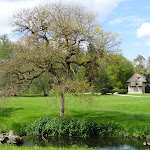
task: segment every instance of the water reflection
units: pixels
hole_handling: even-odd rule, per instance
[[[38,146],[43,147],[47,146],[60,147],[66,147],[68,148],[72,146],[72,145],[76,145],[80,147],[85,146],[97,149],[114,150],[121,150],[126,149],[131,150],[139,150],[150,149],[150,145],[143,145],[144,141],[140,141],[131,139],[121,138],[103,138],[99,137],[93,138],[88,138],[70,137],[49,137],[46,142],[42,137],[36,136],[29,136],[24,139],[24,146]]]

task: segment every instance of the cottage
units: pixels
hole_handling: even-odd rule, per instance
[[[128,94],[141,94],[145,93],[145,84],[147,81],[146,82],[146,77],[144,77],[144,76],[137,73],[135,73],[132,77],[127,80],[128,86]]]

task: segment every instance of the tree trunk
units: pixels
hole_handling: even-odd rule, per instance
[[[64,93],[61,93],[60,96],[60,116],[63,117],[64,117],[64,113],[65,109],[64,104]]]
[[[44,95],[45,97],[49,96],[49,91],[46,89],[44,89]]]

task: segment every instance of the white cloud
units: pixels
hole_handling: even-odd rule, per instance
[[[3,34],[9,34],[11,31],[11,29],[9,25],[10,22],[14,13],[19,9],[24,8],[28,8],[32,7],[36,4],[37,0],[25,0],[27,1],[21,0],[20,1],[18,0],[13,1],[7,0],[8,1],[2,0],[4,1],[0,1],[0,35]]]
[[[83,6],[85,6],[89,9],[95,12],[98,16],[99,17],[101,18],[99,19],[105,19],[106,16],[114,10],[112,9],[115,9],[118,5],[120,2],[126,1],[128,0],[81,0],[83,1],[79,0],[76,0],[75,2],[83,4]]]
[[[5,34],[5,33],[9,34],[11,31],[9,24],[10,21],[14,12],[18,9],[23,8],[34,7],[32,6],[37,5],[41,3],[43,3],[41,4],[48,2],[58,2],[61,0],[0,0],[0,34]],[[81,0],[72,0],[72,2],[78,3],[83,5],[83,6],[87,7],[88,10],[91,10],[95,12],[100,19],[105,19],[105,18],[108,14],[112,12],[112,10],[116,8],[120,2],[127,1],[125,0]],[[71,2],[71,0],[62,0],[62,2]]]
[[[109,24],[113,25],[125,22],[128,22],[130,26],[138,26],[145,21],[147,20],[144,18],[143,18],[136,16],[128,16],[126,17],[120,17],[113,20],[109,22]]]
[[[150,46],[150,41],[149,39],[146,43],[147,46]]]
[[[125,19],[126,21],[126,17],[121,17],[117,18],[109,22],[109,24],[113,25],[118,24],[124,21]]]
[[[137,29],[137,37],[140,38],[144,38],[145,42],[146,47],[147,46],[150,46],[150,23],[144,23],[140,26],[141,27]]]
[[[139,38],[146,37],[150,37],[150,23],[143,23],[139,29],[137,29],[137,37]]]
[[[68,3],[69,2],[74,2],[80,4],[81,4],[87,8],[89,10],[91,10],[96,13],[97,16],[101,19],[105,19],[105,17],[111,13],[118,5],[120,2],[129,1],[127,0],[62,0],[60,1]],[[50,0],[52,1],[48,0],[42,0],[42,2],[59,2],[60,0]]]

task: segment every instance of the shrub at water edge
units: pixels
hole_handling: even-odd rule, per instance
[[[41,135],[44,136],[75,136],[82,137],[99,136],[120,136],[122,129],[118,124],[110,123],[98,123],[92,120],[88,119],[66,118],[68,117],[60,118],[62,117],[49,117],[45,116],[47,117],[40,118],[37,120],[32,124],[26,127],[26,130],[27,134]]]

